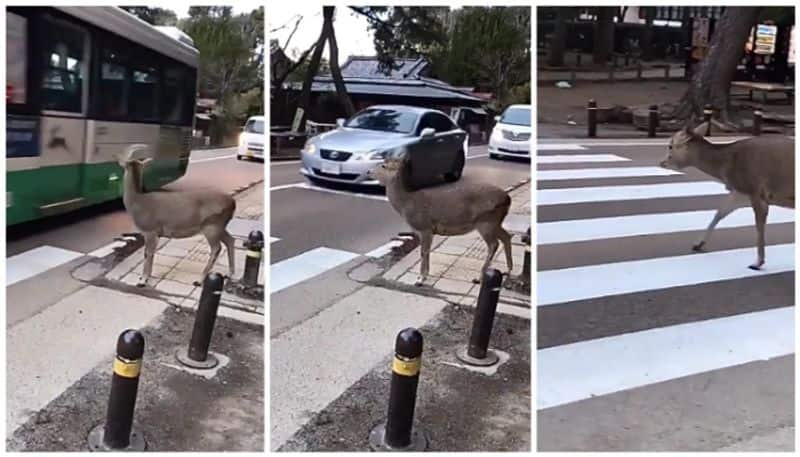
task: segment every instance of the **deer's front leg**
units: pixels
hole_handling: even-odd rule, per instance
[[[746,196],[732,190],[728,195],[723,198],[720,205],[710,223],[702,236],[692,247],[693,251],[702,251],[704,246],[707,244],[714,229],[719,222],[737,208],[744,205],[746,201]]]
[[[419,231],[420,239],[420,253],[421,257],[420,270],[420,274],[415,283],[416,286],[422,286],[427,278],[429,271],[430,262],[429,260],[431,244],[432,246],[433,235],[432,231]]]
[[[749,266],[750,269],[756,270],[760,270],[765,261],[765,226],[769,207],[768,203],[757,195],[751,198],[752,206],[754,210],[757,234],[757,259],[755,263]]]
[[[137,285],[139,287],[144,287],[149,286],[149,282],[152,274],[152,268],[154,257],[158,244],[158,236],[154,233],[145,233],[144,236],[145,243],[144,248],[144,256],[145,256],[142,274]]]

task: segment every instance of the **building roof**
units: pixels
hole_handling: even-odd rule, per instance
[[[379,63],[376,57],[358,56],[352,56],[342,65],[341,70],[347,91],[351,94],[390,95],[405,97],[457,100],[467,102],[483,102],[484,100],[469,93],[462,88],[458,88],[439,80],[423,76],[429,65],[428,61],[423,58],[410,59],[406,58],[396,59],[396,67],[387,74],[380,70]],[[312,85],[312,92],[334,92],[335,88],[332,77],[328,75],[316,76]],[[302,82],[287,83],[291,89],[302,90]]]

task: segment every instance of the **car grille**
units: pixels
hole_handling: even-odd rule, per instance
[[[321,157],[328,160],[339,161],[347,161],[353,154],[349,152],[338,151],[325,149],[321,149],[320,152]]]
[[[512,141],[530,141],[530,133],[516,133],[512,131],[506,130],[502,130],[502,134],[505,139]]]
[[[358,178],[360,176],[357,174],[349,173],[333,174],[325,173],[320,170],[322,169],[314,168],[313,169],[314,174],[323,177],[342,180],[347,180],[352,181]]]
[[[505,153],[523,155],[529,155],[529,152],[524,150],[511,150],[503,148],[498,148],[498,150]]]

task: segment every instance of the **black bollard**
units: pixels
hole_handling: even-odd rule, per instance
[[[763,112],[759,109],[754,110],[753,125],[753,135],[757,136],[762,133],[762,128]]]
[[[255,286],[257,285],[260,266],[261,262],[262,252],[264,245],[263,232],[255,230],[257,231],[251,231],[245,244],[247,250],[245,262],[244,272],[242,280],[242,284],[246,286]]]
[[[659,118],[658,105],[650,105],[649,112],[648,133],[648,137],[652,138],[656,136],[656,131],[658,127],[659,122]]]
[[[142,334],[138,330],[129,329],[122,332],[117,340],[116,356],[113,363],[113,374],[105,424],[98,425],[90,433],[88,439],[90,451],[143,451],[147,447],[144,437],[133,429],[133,419],[145,342]]]
[[[524,284],[530,285],[531,279],[531,228],[529,227],[526,232],[526,234],[522,238],[523,243],[525,244],[525,248],[523,264],[523,269],[521,274],[521,278]]]
[[[597,102],[593,99],[589,99],[587,106],[588,138],[595,138],[597,133]]]
[[[708,123],[707,124],[706,133],[705,131],[705,136],[710,136],[711,134],[711,121],[713,112],[713,108],[712,105],[708,104],[704,107],[703,113],[704,117],[704,122]]]
[[[582,58],[580,51],[576,54],[576,67],[580,67],[581,66],[581,62]]]
[[[423,336],[416,328],[407,328],[398,333],[395,344],[395,353],[392,365],[392,373],[387,420],[385,424],[380,424],[371,431],[369,441],[373,450],[380,451],[423,451],[427,446],[427,439],[423,431],[414,428],[414,412],[421,365],[421,358],[423,347]]]
[[[470,365],[481,366],[490,366],[498,362],[499,358],[495,352],[488,349],[490,340],[503,277],[502,273],[496,269],[489,267],[484,273],[476,307],[468,346],[457,351],[456,355],[459,360]]]
[[[188,351],[179,350],[176,355],[177,360],[185,366],[198,369],[209,369],[215,367],[218,363],[217,358],[208,352],[224,284],[224,277],[218,273],[211,273],[206,276],[197,310],[192,334]]]

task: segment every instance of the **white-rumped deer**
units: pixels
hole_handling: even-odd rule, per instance
[[[701,134],[707,128],[704,122],[693,131],[688,126],[674,134],[670,140],[668,156],[661,163],[662,167],[679,170],[691,166],[695,167],[724,184],[729,192],[722,202],[702,237],[693,245],[693,250],[701,251],[708,241],[716,225],[736,208],[750,204],[754,211],[757,234],[757,260],[748,267],[758,271],[765,263],[765,229],[769,204],[794,209],[795,201],[794,178],[794,141],[784,136],[757,136],[726,144],[717,144],[709,141]]]
[[[206,237],[210,247],[210,255],[199,282],[194,283],[200,284],[216,262],[221,250],[221,244],[225,244],[228,255],[230,277],[234,276],[235,271],[234,250],[234,238],[226,231],[226,226],[233,216],[236,207],[235,200],[229,195],[217,190],[167,191],[144,192],[142,186],[143,168],[152,159],[137,157],[148,147],[145,145],[131,145],[119,159],[119,164],[124,168],[123,191],[123,202],[135,225],[143,234],[145,242],[143,271],[137,286],[143,287],[149,285],[154,257],[159,237],[186,238],[201,233]]]
[[[505,191],[494,185],[462,179],[453,183],[412,191],[408,190],[405,173],[405,154],[387,157],[384,163],[370,172],[386,189],[386,194],[392,206],[419,236],[421,260],[420,274],[416,282],[417,287],[423,285],[429,273],[430,258],[430,249],[434,235],[450,236],[461,235],[477,230],[487,245],[487,256],[482,267],[482,272],[488,269],[501,241],[504,248],[508,272],[513,269],[511,250],[511,235],[501,226],[511,206],[511,199]]]

